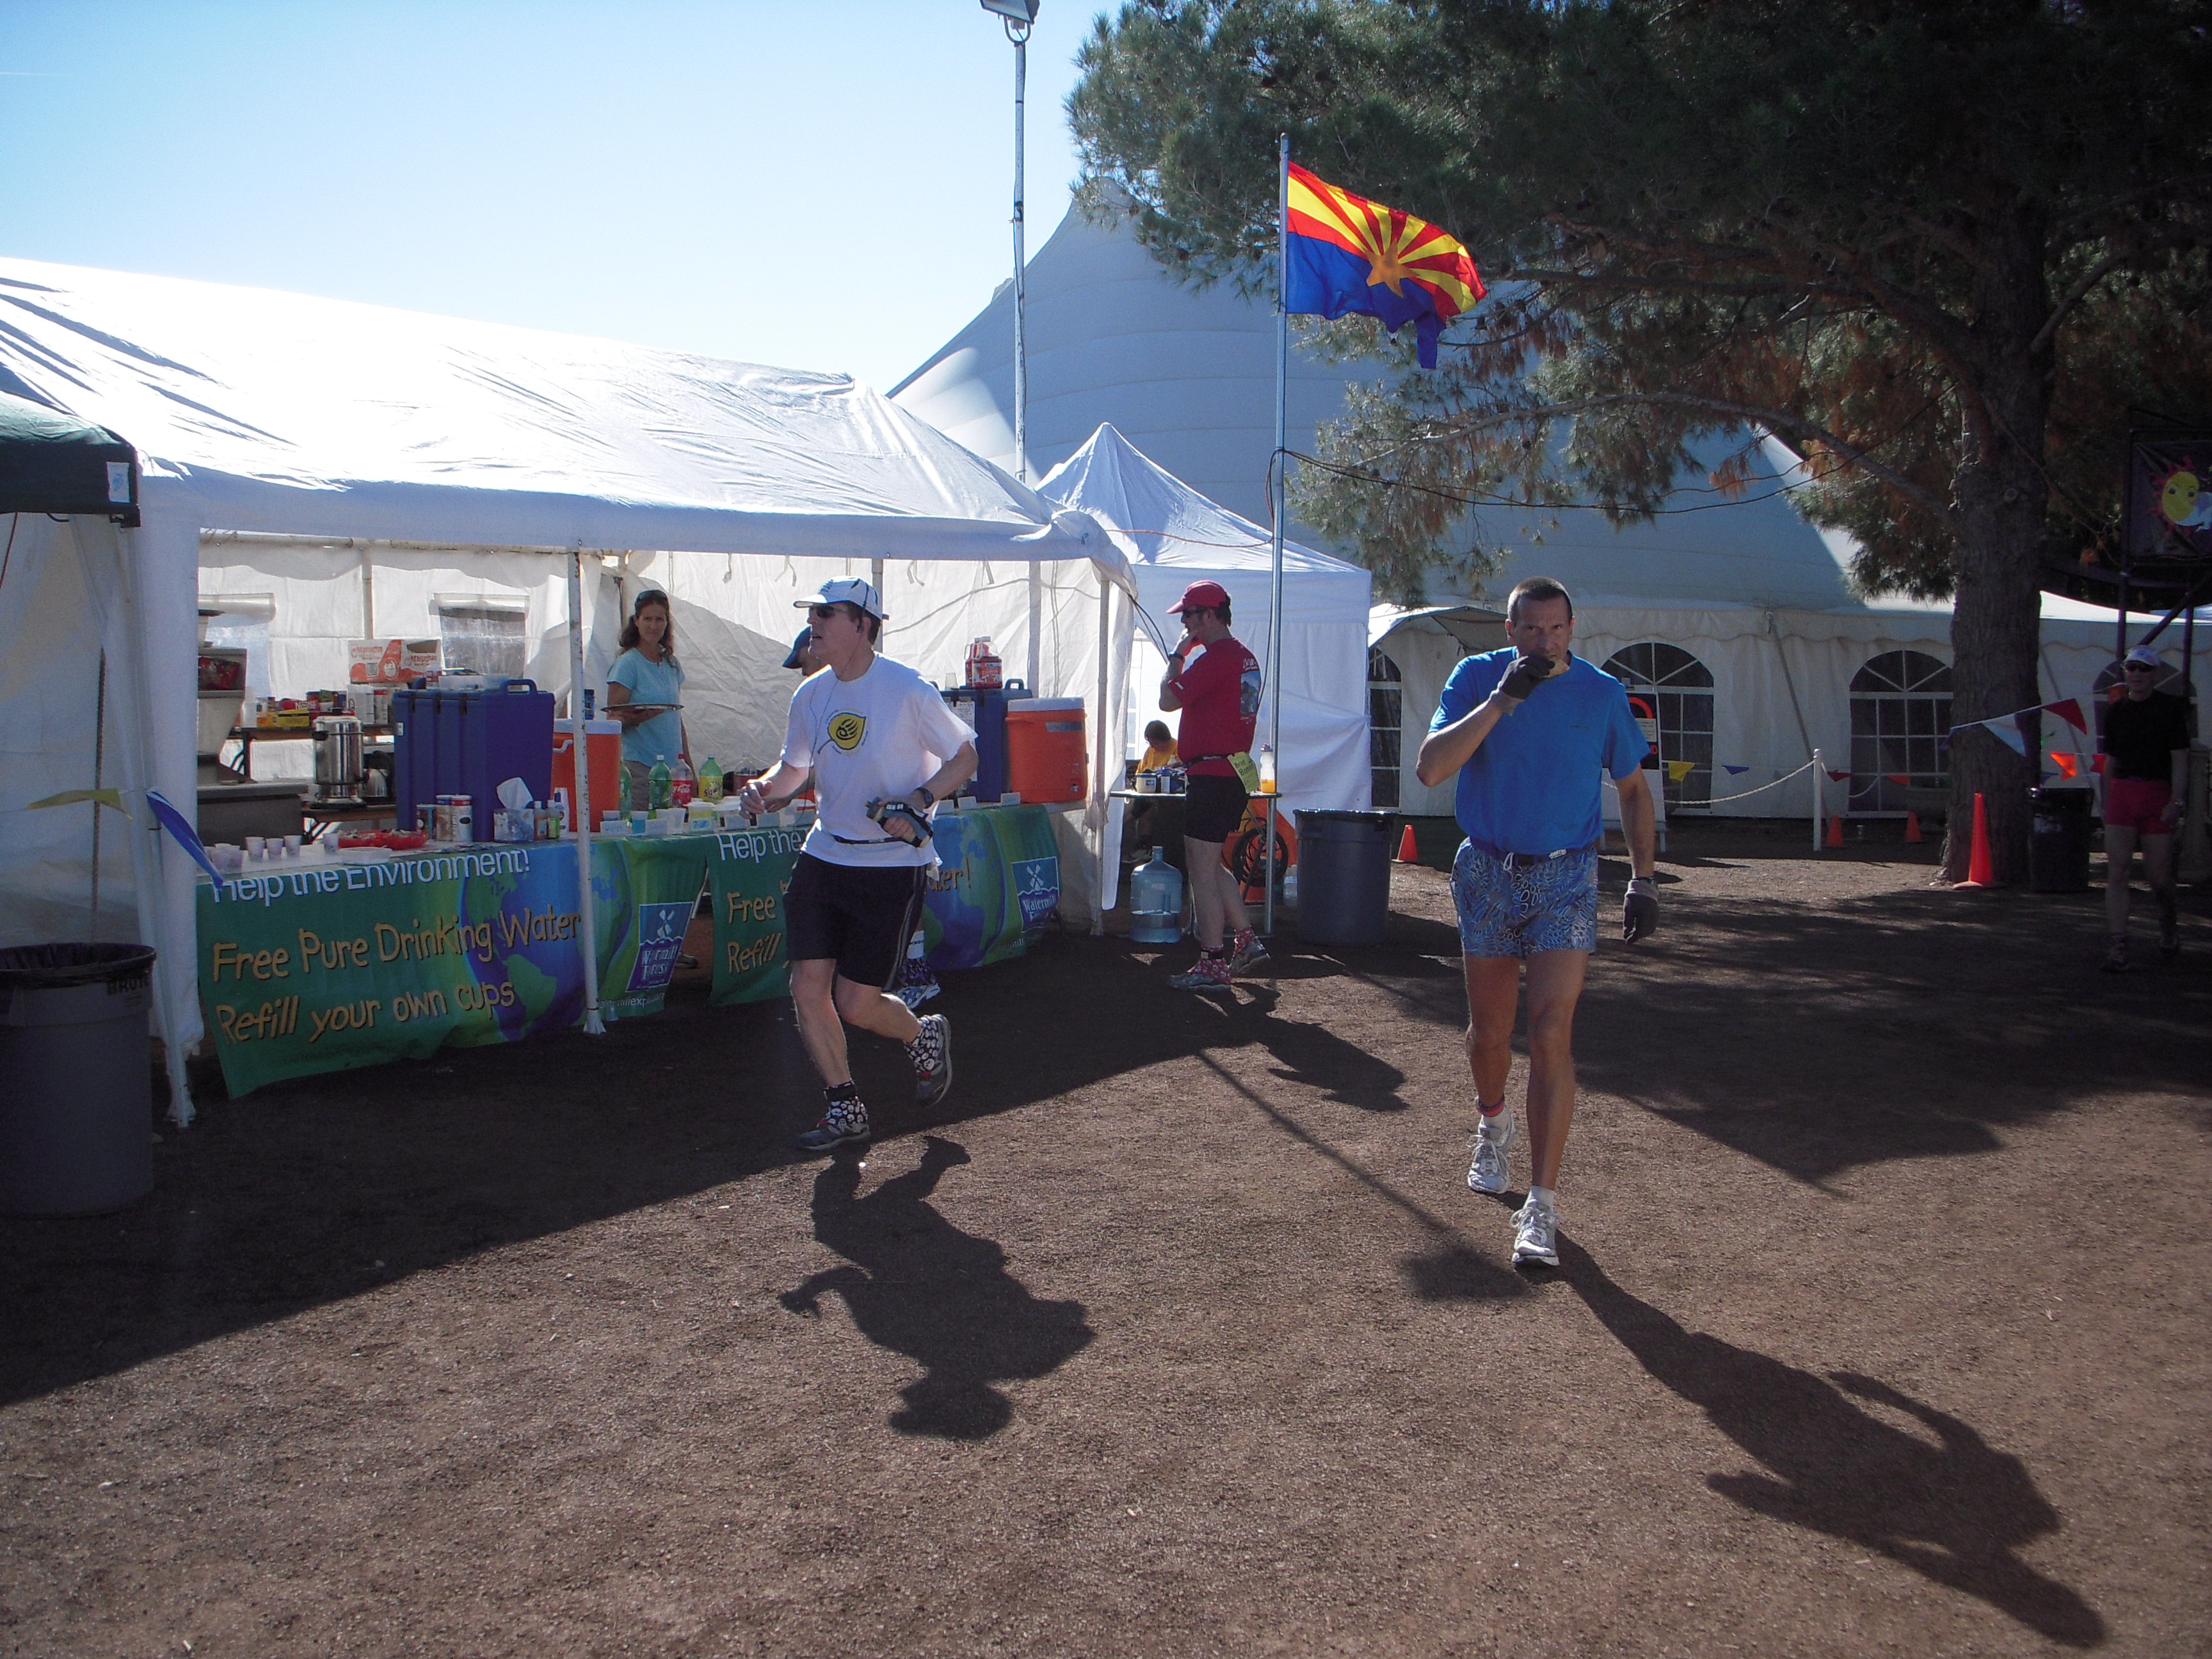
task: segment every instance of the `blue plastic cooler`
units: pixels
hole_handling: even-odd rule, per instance
[[[962,686],[946,690],[942,695],[954,714],[975,730],[978,767],[973,781],[966,787],[982,803],[996,803],[1007,787],[1006,705],[1010,700],[1025,698],[1030,695],[1024,683],[1017,679],[997,688]]]
[[[554,697],[526,679],[512,679],[495,690],[458,690],[418,688],[393,693],[395,740],[394,795],[398,823],[413,828],[418,804],[434,802],[440,794],[467,794],[472,801],[475,840],[494,839],[498,786],[510,778],[522,778],[533,800],[547,799],[551,793]]]

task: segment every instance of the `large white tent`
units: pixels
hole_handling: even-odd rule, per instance
[[[1483,543],[1506,549],[1502,571],[1468,591],[1434,580],[1430,601],[1495,608],[1522,576],[1554,574],[1577,594],[1579,649],[1598,663],[1683,653],[1709,684],[1658,689],[1664,723],[1703,720],[1710,729],[1670,732],[1677,752],[1697,750],[1698,773],[1668,789],[1677,805],[1754,817],[1810,813],[1812,749],[1836,770],[1854,769],[1853,720],[1922,719],[1935,698],[1882,690],[1854,700],[1854,690],[1897,665],[1940,677],[1951,661],[1948,606],[1859,599],[1848,582],[1850,543],[1809,526],[1788,499],[1805,474],[1786,447],[1769,441],[1742,499],[1724,498],[1701,469],[1687,476],[1656,520],[1614,529],[1595,511],[1486,514]],[[1226,283],[1194,291],[1154,260],[1123,224],[1099,225],[1072,212],[1029,268],[1029,453],[1053,463],[1073,454],[1101,422],[1213,501],[1264,521],[1272,428],[1273,323],[1270,295],[1245,295]],[[1000,460],[1012,455],[1011,291],[1003,288],[976,318],[893,390],[893,398],[981,453]],[[1444,677],[1462,651],[1489,636],[1391,612],[1374,623],[1377,702],[1398,701],[1407,734],[1424,727]],[[2045,699],[2087,698],[2114,659],[2112,613],[2047,597],[2041,651]],[[1344,386],[1376,378],[1375,364],[1320,364],[1292,351],[1289,386],[1289,447],[1310,452],[1316,423],[1340,416]],[[1401,735],[1399,799],[1408,811],[1447,811],[1449,791],[1425,789],[1412,775],[1415,739]],[[1849,784],[1827,786],[1826,804],[1895,808],[1887,784],[1855,771]],[[1389,732],[1377,727],[1378,763],[1387,781]],[[1796,771],[1789,784],[1741,794]]]
[[[0,753],[27,729],[42,752],[94,754],[95,656],[104,644],[126,799],[151,785],[183,806],[195,799],[194,649],[204,564],[223,593],[315,584],[320,604],[284,589],[316,623],[308,653],[349,632],[368,555],[378,633],[409,631],[386,608],[445,582],[509,588],[550,612],[558,575],[573,574],[586,595],[574,609],[603,661],[611,557],[645,576],[679,568],[678,595],[772,646],[796,626],[790,602],[825,576],[883,570],[897,653],[929,674],[957,672],[961,638],[990,632],[1024,661],[1036,614],[1041,692],[1083,696],[1099,712],[1095,778],[1121,719],[1128,580],[1124,556],[1088,519],[1058,508],[854,380],[288,295],[9,259],[0,261],[0,389],[107,426],[136,444],[143,462],[141,529],[21,518],[13,526],[27,605],[8,612],[8,673],[0,690]],[[191,866],[165,847],[157,880],[131,891],[143,938],[157,947],[156,998],[179,1115],[189,1114],[181,1056],[199,1037]],[[116,601],[89,630],[68,612],[86,577],[63,573],[78,534],[118,538]],[[0,836],[0,939],[18,942],[18,899],[43,877]],[[566,648],[537,652],[551,689],[566,690],[572,653],[565,605],[556,621]],[[0,815],[27,807],[12,769],[0,779]],[[1082,828],[1095,849],[1104,823],[1097,787]],[[1032,604],[1031,569],[1042,573],[1043,603]]]

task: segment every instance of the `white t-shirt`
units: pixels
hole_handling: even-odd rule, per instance
[[[865,867],[937,865],[933,843],[915,848],[887,834],[866,812],[870,800],[907,795],[930,779],[975,733],[951,711],[940,694],[911,667],[878,655],[858,679],[841,682],[834,670],[823,670],[805,679],[792,696],[782,764],[812,769],[819,814],[802,851],[830,863]]]

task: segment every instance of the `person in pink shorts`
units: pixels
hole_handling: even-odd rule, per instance
[[[2184,812],[2190,744],[2187,710],[2182,698],[2156,690],[2154,682],[2163,665],[2155,650],[2144,644],[2130,650],[2123,664],[2127,695],[2107,708],[2102,745],[2105,760],[2103,814],[2108,866],[2106,914],[2110,943],[2104,971],[2127,972],[2130,965],[2127,939],[2130,868],[2138,843],[2158,911],[2159,950],[2168,961],[2179,953],[2179,921],[2173,880],[2175,838]]]

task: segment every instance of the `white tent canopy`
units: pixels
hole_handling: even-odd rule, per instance
[[[1107,528],[1128,559],[1152,654],[1159,654],[1181,632],[1169,609],[1194,580],[1216,580],[1231,595],[1234,633],[1265,663],[1272,629],[1272,539],[1268,531],[1213,503],[1148,459],[1110,425],[1103,426],[1042,482],[1038,491],[1062,507],[1081,512]],[[1267,698],[1282,697],[1282,751],[1276,759],[1285,807],[1364,808],[1369,799],[1365,664],[1371,577],[1364,568],[1287,541],[1284,550],[1284,616],[1280,687],[1268,686]],[[1132,704],[1141,717],[1153,700],[1138,696]],[[1267,729],[1267,704],[1263,704],[1259,726]]]
[[[118,780],[128,791],[152,785],[183,807],[195,799],[194,657],[204,538],[230,592],[259,579],[234,532],[273,533],[329,558],[338,538],[337,581],[362,543],[456,553],[647,552],[744,556],[726,611],[767,639],[789,639],[792,600],[826,574],[867,574],[879,560],[932,562],[936,570],[912,582],[887,570],[886,586],[941,620],[915,639],[934,653],[963,634],[988,632],[1028,655],[1028,568],[1042,566],[1048,594],[1040,690],[1086,696],[1117,730],[1122,692],[1103,641],[1127,633],[1125,558],[1086,519],[1060,510],[852,380],[276,293],[0,258],[0,389],[108,426],[137,445],[143,462],[143,529],[118,532],[137,635],[131,664],[144,691],[118,714],[138,722],[139,775]],[[89,755],[94,740],[80,641],[26,616],[11,635],[3,722],[37,705],[45,743],[70,741]],[[198,1039],[191,866],[167,848],[159,898],[134,895],[157,950],[157,997],[178,1103],[186,1111],[181,1051]],[[0,847],[0,915],[19,884],[9,849]],[[924,672],[951,672],[959,656],[926,655],[894,642]],[[0,812],[25,805],[1,780]],[[581,613],[591,629],[599,595],[591,592]],[[1094,793],[1089,835],[1103,830]],[[605,565],[584,557],[595,588]]]

